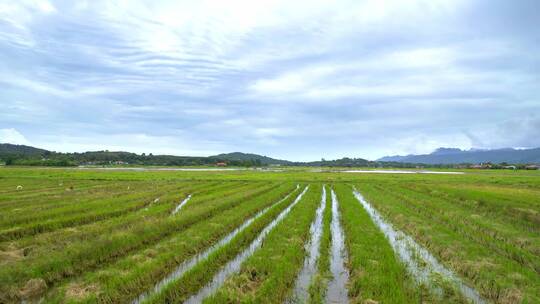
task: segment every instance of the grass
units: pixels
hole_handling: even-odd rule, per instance
[[[0,167],[0,303],[14,303],[26,298],[45,296],[44,303],[93,302],[109,303],[126,302],[153,286],[182,262],[207,249],[259,211],[273,204],[298,184],[311,184],[310,191],[268,235],[261,247],[241,265],[240,273],[233,275],[209,302],[282,302],[289,298],[306,255],[304,245],[309,239],[309,228],[319,204],[322,184],[331,185],[337,192],[349,258],[350,282],[348,289],[352,302],[363,303],[372,299],[380,303],[465,302],[443,278],[438,278],[443,294],[438,296],[413,283],[385,238],[352,195],[351,186],[355,186],[387,221],[430,251],[442,263],[492,303],[538,303],[540,299],[540,171],[464,170],[464,175],[388,174],[332,172],[332,168],[325,168],[325,172],[310,172],[311,168],[283,168],[284,172],[238,171],[115,171],[48,168]],[[239,233],[233,239],[151,298],[151,302],[180,302],[198,291],[228,262],[249,245],[268,224],[293,201],[293,196],[274,206]],[[326,287],[330,278],[329,261],[331,210],[327,194],[317,273],[312,280],[309,292],[311,303],[324,303]],[[172,210],[189,194],[194,195],[179,213],[171,215]]]

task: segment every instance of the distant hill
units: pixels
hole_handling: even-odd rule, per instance
[[[188,166],[215,165],[220,162],[224,162],[231,166],[256,166],[279,165],[302,166],[320,166],[343,167],[366,166],[395,166],[399,167],[405,165],[395,162],[373,162],[360,158],[345,158],[334,160],[326,160],[307,162],[294,162],[286,160],[275,159],[270,157],[251,153],[236,152],[220,154],[207,157],[180,156],[168,155],[139,154],[120,151],[93,151],[78,153],[62,153],[54,152],[27,146],[21,146],[9,144],[0,144],[0,161],[10,165],[34,165],[57,166],[96,165],[146,165],[169,166]]]
[[[38,165],[61,166],[88,165],[107,165],[111,164],[128,165],[146,165],[169,166],[190,166],[213,165],[219,162],[225,162],[231,166],[256,166],[278,164],[284,165],[293,163],[288,161],[275,159],[265,156],[238,152],[223,154],[207,157],[182,156],[166,155],[141,154],[119,151],[94,151],[78,153],[60,153],[32,147],[28,146],[8,144],[0,144],[0,163],[5,163],[9,165]]]
[[[237,152],[230,153],[226,153],[208,157],[210,158],[222,161],[254,161],[263,165],[287,165],[292,163],[286,160],[281,160],[259,155],[257,154]]]
[[[344,157],[344,158],[333,160],[326,160],[307,162],[302,162],[296,163],[297,165],[312,166],[316,166],[316,167],[320,166],[325,167],[325,166],[332,167],[363,167],[382,166],[386,164],[377,163],[360,158],[352,158]]]
[[[479,150],[475,149],[467,150],[462,150],[454,148],[439,148],[432,153],[420,155],[392,156],[381,157],[378,161],[389,162],[413,163],[426,164],[455,164],[470,163],[472,164],[488,162],[498,164],[502,163],[523,164],[540,164],[540,148],[528,149],[516,149],[510,148],[487,150]]]
[[[478,150],[463,150],[452,148],[440,148],[430,154],[421,155],[391,156],[384,157],[376,161],[371,161],[361,158],[350,158],[346,157],[334,160],[325,160],[306,162],[293,162],[250,153],[234,152],[205,157],[141,154],[118,151],[95,151],[79,153],[60,153],[23,145],[0,144],[0,164],[14,165],[66,166],[89,165],[143,165],[166,166],[212,166],[224,161],[228,166],[241,166],[248,167],[273,165],[347,167],[394,167],[403,168],[414,167],[423,164],[439,167],[446,167],[458,164],[475,164],[489,162],[496,164],[504,163],[515,164],[540,164],[540,148],[520,150],[516,149]]]
[[[9,155],[7,154],[15,155],[19,154],[20,155],[44,155],[51,152],[46,150],[33,147],[24,145],[16,145],[7,143],[3,143],[1,144],[0,145],[0,155]]]
[[[389,156],[385,156],[381,158],[377,159],[377,161],[388,162],[400,162],[409,157],[415,156],[411,154],[408,155],[404,156],[397,155]]]

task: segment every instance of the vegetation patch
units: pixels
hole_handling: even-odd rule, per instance
[[[497,303],[540,303],[540,176],[535,172],[489,170],[458,175],[340,173],[324,169],[318,172],[303,168],[281,168],[281,172],[266,170],[214,171],[152,171],[54,169],[5,166],[0,169],[0,303],[19,303],[23,300],[51,303],[112,303],[129,302],[151,289],[186,262],[221,244],[147,298],[148,303],[181,302],[200,292],[236,257],[250,247],[263,231],[292,204],[305,185],[310,185],[310,189],[250,252],[246,259],[241,259],[235,271],[206,302],[281,302],[290,300],[308,253],[305,249],[311,238],[310,229],[321,203],[322,186],[326,184],[327,193],[316,270],[309,285],[309,303],[325,303],[327,286],[332,279],[330,269],[332,211],[329,189],[334,189],[337,196],[346,249],[349,257],[346,267],[350,273],[348,295],[352,303],[468,303],[463,291],[441,274],[430,277],[438,284],[435,290],[416,282],[388,241],[353,195],[352,186],[356,187],[388,223],[403,234],[397,238],[410,237],[434,256],[446,268],[490,302]],[[188,195],[193,195],[177,214],[170,215]],[[419,255],[412,257],[420,267],[430,267]],[[230,239],[225,238],[239,227],[244,227]],[[298,185],[302,186],[283,201]]]

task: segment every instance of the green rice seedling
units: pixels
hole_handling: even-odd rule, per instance
[[[269,184],[268,186],[248,191],[226,199],[215,200],[217,204],[199,204],[185,211],[180,217],[152,217],[148,218],[140,217],[138,221],[128,229],[114,232],[110,235],[104,235],[92,242],[83,241],[79,243],[68,245],[64,251],[35,256],[31,261],[27,259],[18,263],[10,264],[3,268],[0,274],[1,287],[12,288],[13,284],[21,286],[26,281],[33,277],[40,277],[49,285],[71,276],[87,271],[105,263],[109,263],[131,252],[150,245],[180,230],[185,229],[200,221],[210,218],[241,203],[245,199],[263,194],[275,188],[277,184]]]
[[[530,232],[536,235],[540,232],[540,191],[532,189],[519,187],[499,186],[480,184],[464,184],[450,185],[442,183],[437,183],[428,188],[418,185],[409,185],[408,188],[419,192],[428,194],[433,197],[441,198],[452,202],[455,207],[461,207],[479,216],[483,216],[492,221],[513,226],[521,232]]]
[[[331,200],[331,196],[327,194],[330,193],[328,186],[322,186],[326,188],[326,194],[325,201],[326,205],[323,214],[323,224],[319,251],[320,249],[319,257],[317,264],[317,272],[313,278],[309,288],[309,303],[321,304],[325,302],[327,285],[330,278],[331,280],[330,263],[330,255],[331,237],[330,226],[332,217]]]
[[[540,267],[537,257],[540,252],[540,236],[536,233],[519,228],[514,225],[515,221],[502,221],[486,214],[480,215],[469,208],[457,204],[452,200],[442,199],[438,197],[428,196],[427,194],[409,191],[405,189],[399,193],[403,193],[400,198],[408,202],[410,206],[419,212],[426,213],[451,229],[462,234],[467,238],[484,245],[500,255],[502,255],[519,263],[525,267],[534,268],[538,274]],[[508,201],[508,206],[512,206],[512,202]]]
[[[60,297],[52,295],[51,299],[55,298],[61,302],[71,301],[76,302],[93,302],[97,300],[101,303],[111,303],[126,302],[137,297],[141,293],[152,288],[155,282],[164,277],[182,262],[214,244],[221,238],[240,225],[249,217],[268,205],[291,192],[293,188],[293,184],[284,184],[271,191],[255,197],[246,199],[241,204],[205,221],[202,221],[183,231],[179,232],[172,237],[126,257],[107,267],[101,268],[94,272],[89,272],[82,278],[76,278],[59,289]],[[78,294],[74,297],[73,289],[80,289],[80,286],[92,286],[97,292],[88,292],[85,296]]]
[[[303,198],[280,223],[268,235],[261,248],[243,263],[240,272],[230,277],[216,293],[205,300],[204,303],[246,302],[269,303],[281,303],[291,296],[292,289],[298,273],[302,267],[305,256],[305,244],[309,237],[309,228],[320,202],[321,185],[313,185]]]
[[[533,303],[540,300],[538,296],[538,289],[540,278],[537,272],[533,268],[525,267],[513,259],[506,256],[475,240],[474,234],[482,233],[468,230],[466,222],[455,217],[452,221],[442,219],[438,212],[431,210],[426,210],[415,205],[416,199],[407,199],[400,192],[382,191],[371,185],[359,184],[358,187],[370,202],[399,229],[414,237],[418,242],[432,252],[442,263],[465,279],[466,283],[474,287],[485,297],[497,303],[513,302],[518,303]],[[468,231],[467,236],[463,231]]]
[[[17,220],[28,221],[45,212],[58,212],[53,209],[58,209],[73,205],[85,206],[86,202],[97,201],[102,198],[113,197],[118,197],[131,192],[127,189],[131,183],[114,183],[108,182],[103,184],[97,184],[91,187],[85,188],[78,188],[72,191],[63,190],[56,192],[52,192],[51,195],[43,195],[33,198],[21,198],[17,200],[11,200],[0,205],[0,210],[6,214],[12,213]],[[141,182],[136,186],[143,187],[149,190],[152,184],[147,182]],[[0,221],[1,226],[5,226],[12,223]],[[21,212],[14,212],[19,209]],[[7,220],[12,219],[9,216]]]
[[[112,218],[99,222],[85,224],[74,228],[70,227],[40,234],[30,237],[23,238],[9,243],[18,248],[33,247],[32,253],[38,256],[40,251],[44,254],[48,254],[52,251],[60,251],[69,244],[73,244],[77,242],[91,242],[94,238],[127,228],[137,221],[141,219],[141,214],[145,217],[162,217],[166,216],[164,211],[161,207],[157,209],[152,207],[159,206],[168,206],[168,199],[177,201],[176,195],[185,195],[181,192],[190,188],[187,186],[177,190],[172,187],[170,192],[163,192],[163,188],[160,187],[154,194],[149,196],[151,203],[148,209],[144,209],[139,212],[131,212],[118,217]],[[133,193],[139,193],[139,197],[133,200],[140,201],[147,191],[140,188]],[[157,204],[153,203],[156,197],[162,198]]]
[[[25,248],[30,249],[30,255],[25,257],[26,263],[34,257],[38,259],[43,255],[48,255],[52,252],[60,251],[67,247],[81,244],[91,243],[104,235],[109,235],[117,231],[121,231],[129,229],[142,220],[146,221],[157,220],[169,216],[169,211],[179,199],[177,195],[186,195],[182,193],[186,188],[163,193],[162,187],[151,200],[150,206],[135,212],[131,212],[126,214],[99,222],[90,223],[74,227],[65,228],[50,232],[44,233],[29,238],[25,238],[9,243],[17,248]],[[198,202],[205,202],[200,198],[212,199],[212,196],[198,195]],[[162,199],[157,203],[152,203],[157,195]]]
[[[220,195],[228,196],[237,192],[243,188],[237,188],[233,191],[228,188],[241,185],[237,183],[224,183],[225,187],[222,185],[213,185],[204,183],[184,186],[180,183],[180,189],[173,185],[156,187],[152,186],[151,191],[147,191],[143,188],[134,189],[132,200],[133,203],[144,203],[154,205],[155,198],[160,198],[162,203],[170,200],[176,202],[179,200],[178,196],[184,197],[189,193],[197,194],[196,203],[200,202],[211,201],[214,199],[215,193],[221,189]],[[76,242],[76,239],[67,236],[73,236],[85,242],[91,241],[92,237],[109,233],[115,230],[120,230],[127,225],[131,225],[138,219],[140,219],[140,214],[131,212],[125,213],[117,218],[111,218],[100,223],[95,222],[91,222],[87,224],[82,223],[81,231],[75,234],[71,233],[73,229],[63,230],[64,234],[45,233],[27,240],[21,240],[19,247],[34,245],[41,243],[53,246],[58,242],[60,247],[65,247],[64,239],[70,243]],[[144,208],[142,215],[147,217],[151,215],[148,209]],[[110,198],[110,205],[115,205],[119,203],[115,198]],[[92,226],[99,225],[99,229],[93,234]],[[168,216],[170,212],[166,213],[164,212],[160,215],[156,214],[156,216]],[[171,211],[175,205],[171,201],[170,207]],[[103,209],[98,209],[97,212],[103,212]],[[57,221],[64,220],[60,217]],[[205,189],[209,190],[207,194]],[[247,188],[247,185],[242,186]],[[58,236],[64,236],[59,238]]]
[[[490,301],[496,303],[539,303],[540,209],[540,171],[463,170],[464,175],[344,173],[337,168],[322,168],[321,172],[313,172],[311,167],[280,168],[283,172],[252,170],[228,171],[160,171],[146,167],[139,171],[66,168],[49,168],[0,166],[0,234],[8,238],[0,242],[0,303],[20,302],[21,296],[35,286],[49,291],[43,302],[124,302],[139,291],[151,287],[183,261],[203,252],[261,208],[266,208],[288,183],[335,184],[340,204],[342,226],[354,232],[345,231],[351,272],[350,296],[356,301],[388,297],[389,291],[377,295],[377,284],[396,277],[394,272],[380,278],[382,270],[366,263],[373,259],[350,239],[358,237],[358,244],[376,244],[377,237],[365,240],[354,234],[377,235],[356,219],[345,220],[349,204],[338,188],[354,184],[385,219],[431,252],[440,262]],[[207,283],[217,271],[246,246],[286,205],[280,204],[242,230],[237,237],[173,283],[171,291],[156,295],[156,300],[181,301]],[[271,265],[255,269],[256,279],[250,278],[251,272],[243,270],[234,280],[244,289],[238,290],[228,281],[224,299],[243,301],[274,301],[286,289],[288,298],[296,275],[282,270],[283,283],[273,281],[280,271],[278,266]],[[416,286],[410,294],[412,300],[427,303],[467,301],[451,279],[435,274],[430,279],[438,287],[435,291],[425,286]],[[330,224],[327,207],[324,215],[318,271],[310,288],[310,303],[324,303],[328,274],[330,234],[325,226]],[[291,260],[283,264],[290,268],[299,267],[302,257],[294,261],[298,237],[292,237],[291,246],[283,251]],[[386,261],[387,245],[381,244],[370,247],[378,259]],[[190,194],[191,198],[179,213],[171,214],[178,204]],[[419,255],[410,257],[427,269],[431,266]],[[275,297],[263,292],[266,286],[276,292]],[[408,290],[397,288],[406,298]],[[367,257],[355,262],[353,256]],[[272,261],[282,260],[275,254]],[[373,282],[362,281],[373,276]],[[303,200],[290,213],[303,205]],[[368,292],[372,298],[362,298]]]
[[[495,218],[482,216],[471,216],[471,210],[455,204],[451,201],[406,189],[400,189],[397,195],[412,208],[419,212],[430,216],[435,220],[470,239],[491,249],[498,254],[513,260],[528,268],[533,268],[538,273],[540,273],[540,261],[537,257],[540,252],[540,235],[519,229],[507,222],[502,222]]]
[[[286,197],[284,192],[280,192],[281,201],[276,205],[272,205],[278,200],[277,196],[262,198],[259,203],[264,201],[264,206],[273,206],[242,230],[239,230],[237,235],[232,237],[229,241],[214,249],[204,249],[210,251],[205,258],[201,257],[193,257],[196,264],[192,266],[181,265],[179,269],[184,269],[184,267],[193,267],[181,270],[187,272],[182,274],[163,287],[161,292],[153,294],[147,301],[161,302],[162,301],[179,301],[187,296],[190,292],[194,292],[204,284],[220,266],[223,263],[234,254],[243,248],[243,244],[251,240],[260,229],[269,221],[273,218],[274,214],[287,206],[299,191],[290,192],[290,186],[286,186],[288,194]],[[246,218],[254,216],[256,212],[260,212],[261,207],[253,208],[259,204],[253,206],[244,211],[230,210],[234,213],[239,213],[243,215],[241,221],[237,220],[234,226],[237,230],[241,223],[243,227],[246,223]],[[216,246],[216,238],[213,238],[214,242],[212,246]],[[224,237],[224,234],[216,234],[220,237]],[[233,229],[228,229],[227,232],[231,233]],[[223,215],[230,217],[227,213]],[[218,218],[217,221],[224,221]],[[199,251],[197,254],[204,254]],[[191,265],[191,261],[186,265]],[[248,210],[248,216],[245,215]]]
[[[43,212],[41,217],[42,221],[37,223],[33,221],[28,224],[22,224],[20,223],[16,226],[9,229],[0,230],[0,241],[10,240],[33,235],[66,227],[71,227],[103,220],[109,218],[118,216],[144,208],[153,202],[160,193],[156,191],[131,193],[121,197],[105,198],[96,201],[86,202],[83,206],[77,205],[72,205],[56,210],[51,215],[51,212]],[[172,186],[163,190],[169,191],[177,187]]]
[[[24,204],[39,205],[45,203],[45,204],[50,203],[48,199],[52,199],[59,196],[71,194],[103,187],[103,184],[112,185],[116,183],[113,181],[105,182],[101,183],[96,181],[80,180],[82,181],[71,181],[65,184],[59,183],[53,186],[49,186],[41,188],[28,189],[21,185],[17,186],[14,191],[7,193],[0,194],[0,207],[12,206]],[[20,190],[16,190],[21,186]]]
[[[339,200],[343,226],[346,236],[346,245],[349,255],[349,269],[351,270],[349,292],[351,303],[363,303],[367,301],[375,301],[381,303],[410,303],[419,302],[419,294],[413,280],[408,275],[404,266],[398,259],[384,235],[373,222],[368,214],[354,197],[350,186],[337,183],[334,187]]]
[[[53,189],[57,186],[59,182],[55,179],[51,179],[39,178],[40,179],[32,178],[33,179],[25,178],[21,178],[5,176],[5,167],[0,173],[0,196],[2,197],[7,194],[14,193],[21,193],[16,189],[18,185],[23,185],[23,190],[31,192],[35,190],[41,190],[47,188]]]

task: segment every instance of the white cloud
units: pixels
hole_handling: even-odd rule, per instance
[[[476,148],[496,148],[519,147],[531,148],[540,147],[540,113],[530,113],[515,117],[507,118],[480,129],[470,132],[469,137]]]
[[[198,155],[235,150],[266,152],[293,159],[351,156],[375,158],[384,154],[429,152],[438,146],[469,147],[478,143],[472,137],[480,138],[484,147],[506,145],[532,146],[538,130],[537,119],[523,120],[527,113],[539,112],[538,78],[539,52],[537,18],[520,27],[523,14],[509,15],[506,10],[526,6],[520,3],[502,5],[496,1],[420,0],[355,0],[181,1],[172,0],[66,1],[0,1],[0,98],[2,127],[16,126],[30,135],[33,143],[47,148],[75,151],[102,149]]]
[[[9,23],[13,26],[20,29],[25,29],[33,19],[43,14],[49,14],[57,12],[56,8],[48,0],[21,0],[17,1],[6,1],[0,2],[0,15],[3,19],[5,21]]]
[[[5,39],[8,43],[26,47],[34,47],[36,43],[32,33],[31,24],[37,19],[57,12],[56,7],[46,0],[22,0],[18,1],[0,1],[0,19],[4,25],[4,28],[0,25],[0,41]]]
[[[396,139],[395,143],[389,151],[387,155],[425,154],[430,153],[436,149],[442,147],[453,147],[463,149],[469,149],[473,147],[470,139],[464,134],[456,134],[448,135],[444,134],[440,135],[432,135],[420,134]]]
[[[481,91],[488,92],[492,95],[512,91],[517,85],[527,86],[535,82],[527,73],[518,73],[506,74],[496,70],[475,69],[461,63],[478,61],[479,53],[470,53],[467,48],[459,43],[435,47],[406,47],[393,49],[355,58],[347,62],[335,62],[334,58],[323,59],[301,66],[289,68],[271,77],[267,76],[256,80],[248,87],[248,99],[269,100],[289,102],[291,98],[308,101],[340,99],[341,98],[385,98],[430,97],[437,99],[450,91]],[[498,50],[499,56],[509,54],[505,48]],[[492,51],[488,56],[493,57],[497,51]]]
[[[3,128],[5,129],[0,129],[0,143],[8,143],[22,145],[30,145],[30,143],[20,132],[13,128]]]
[[[50,150],[64,152],[75,152],[105,150],[116,151],[127,151],[137,153],[169,154],[176,155],[202,156],[216,154],[221,150],[221,143],[217,142],[206,142],[203,140],[192,139],[182,134],[171,136],[150,135],[145,133],[112,133],[110,134],[61,134],[44,136],[34,143],[36,146]],[[99,136],[99,141],[94,140]]]

